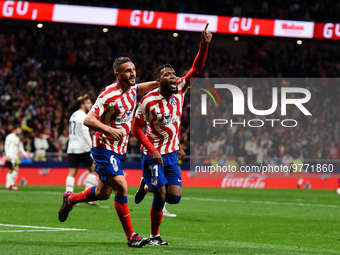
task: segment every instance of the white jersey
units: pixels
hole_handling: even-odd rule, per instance
[[[26,156],[27,156],[27,154],[24,149],[23,144],[18,136],[13,133],[12,133],[8,135],[5,140],[5,154],[10,157],[12,164],[15,164],[18,153],[20,152]]]
[[[92,151],[91,150],[92,140],[89,132],[89,128],[83,124],[86,113],[80,110],[78,110],[72,114],[69,121],[69,140],[67,152],[69,154],[79,154]]]

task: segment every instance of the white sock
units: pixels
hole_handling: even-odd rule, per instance
[[[150,234],[150,238],[153,238],[161,236],[159,235],[161,234],[155,235]]]
[[[74,190],[74,182],[75,178],[70,176],[67,176],[66,181],[66,192],[73,192]]]
[[[87,175],[86,179],[85,190],[91,187],[96,185],[96,176],[95,174],[91,174],[91,173]]]
[[[8,172],[6,176],[6,183],[5,187],[8,188],[12,185],[11,184],[12,177],[10,172]]]
[[[11,174],[11,185],[15,185],[15,183],[18,173],[17,171],[13,170]]]
[[[165,202],[163,209],[163,211],[166,210],[166,204]]]
[[[147,185],[145,183],[144,188],[144,190],[146,193],[149,192],[149,189]]]

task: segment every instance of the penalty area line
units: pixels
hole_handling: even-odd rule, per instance
[[[35,231],[87,231],[87,229],[83,229],[67,228],[55,228],[51,227],[35,226],[21,225],[5,224],[1,224],[0,222],[0,226],[10,227],[14,227],[25,228],[40,229]],[[8,230],[4,231],[0,231],[1,232],[9,232],[7,231],[22,232],[33,231],[35,230]]]
[[[0,233],[4,233],[8,232],[6,233],[13,232],[50,232],[65,231],[85,231],[80,229],[78,230],[79,229],[69,230],[63,230],[51,229],[49,230],[5,230],[1,231],[0,229]]]

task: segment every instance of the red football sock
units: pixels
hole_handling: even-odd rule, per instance
[[[69,199],[69,203],[73,205],[77,203],[84,202],[88,202],[97,200],[96,198],[95,200],[93,193],[95,192],[92,189],[95,189],[95,186],[93,186],[79,193],[73,194]],[[91,191],[92,190],[92,194]]]
[[[163,211],[157,209],[152,206],[151,207],[150,213],[151,223],[151,235],[159,235],[159,230],[162,220]]]
[[[153,192],[152,189],[148,188],[148,192],[152,192],[151,193]]]
[[[134,233],[133,229],[130,215],[129,210],[128,204],[126,203],[122,204],[115,201],[114,200],[114,205],[118,216],[123,227],[126,237],[128,238]]]

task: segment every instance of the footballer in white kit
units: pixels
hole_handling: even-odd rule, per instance
[[[90,135],[89,128],[83,124],[86,114],[91,110],[92,104],[89,95],[85,94],[86,95],[78,97],[77,102],[80,108],[72,114],[69,120],[69,141],[67,150],[69,166],[69,173],[66,179],[66,192],[74,192],[74,185],[75,177],[77,173],[80,163],[89,170],[89,174],[87,175],[85,185],[85,189],[88,189],[96,184],[96,175],[94,172],[94,163],[91,154],[92,140]],[[92,202],[88,202],[89,204],[94,205],[98,205],[98,203]]]
[[[18,190],[17,186],[15,185],[15,181],[18,174],[19,169],[19,165],[18,154],[19,152],[23,154],[26,158],[30,157],[28,153],[24,150],[23,144],[20,139],[20,137],[22,133],[22,131],[20,127],[15,127],[12,133],[8,135],[7,136],[5,140],[5,148],[6,162],[6,166],[9,170],[6,176],[6,183],[5,188],[9,190]]]

